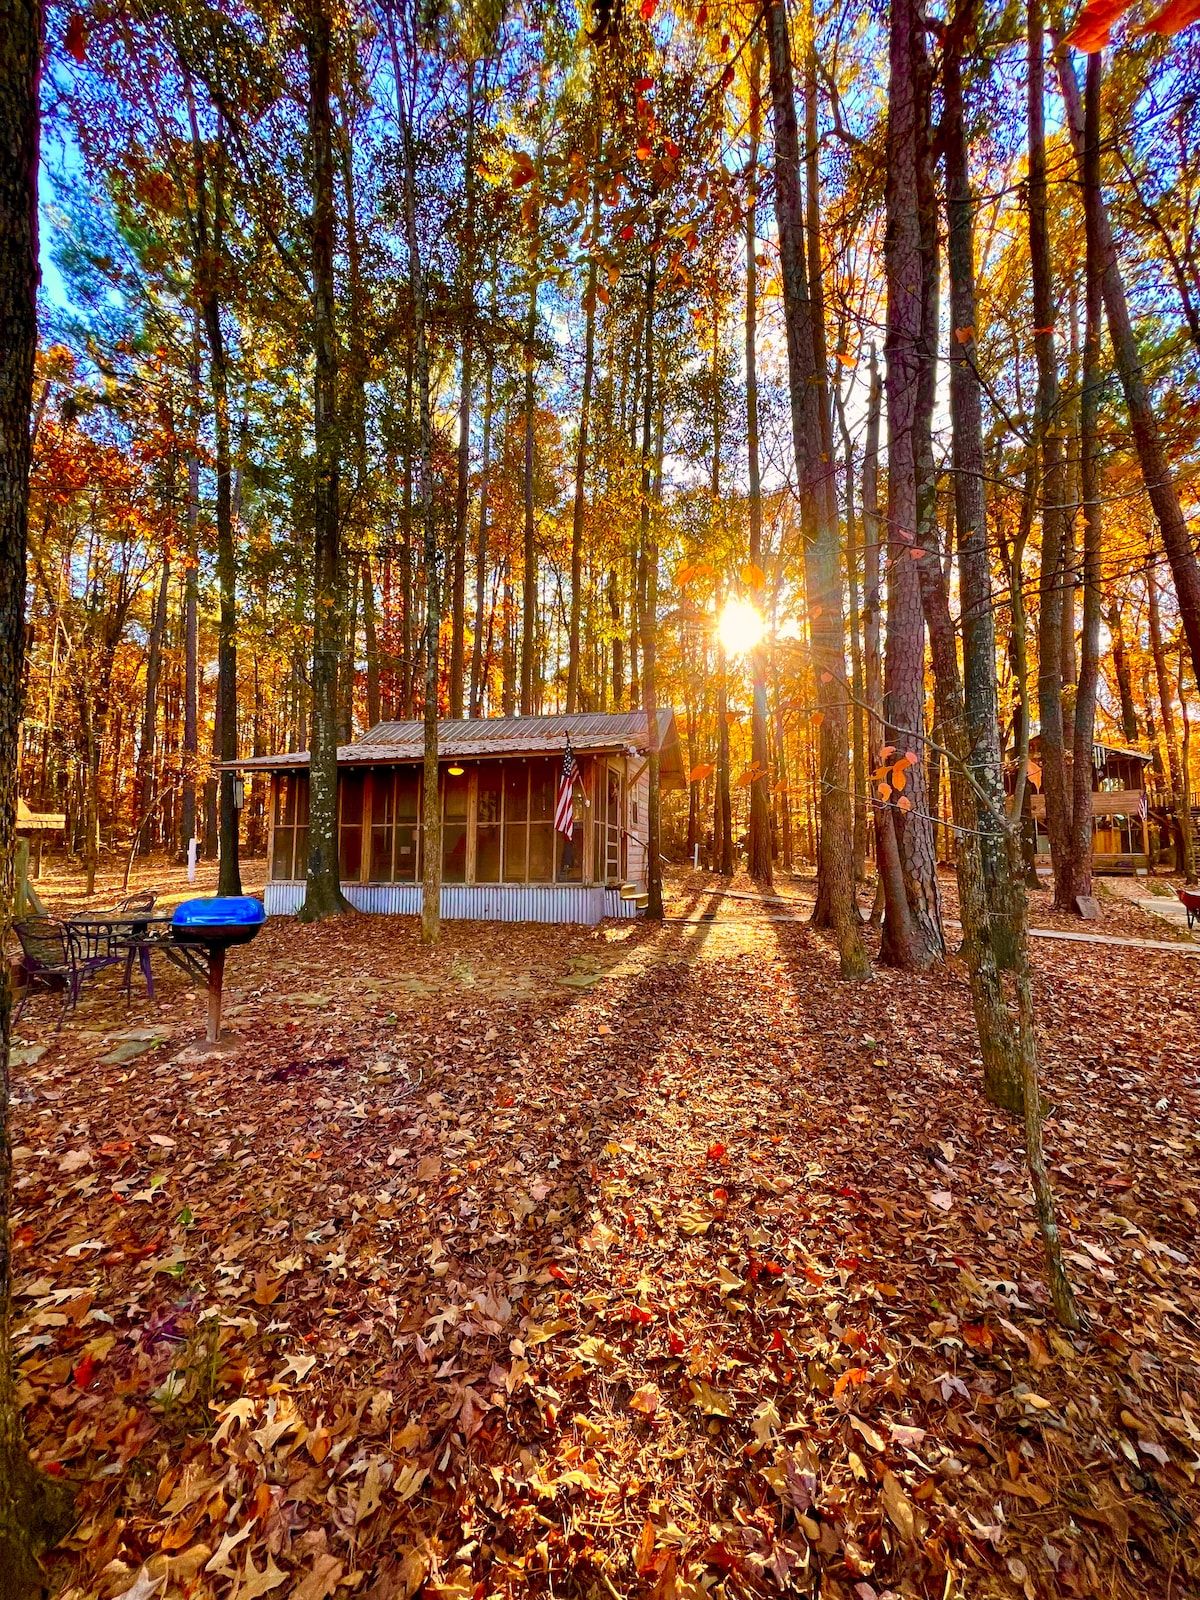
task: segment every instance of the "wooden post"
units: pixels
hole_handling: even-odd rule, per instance
[[[208,1003],[206,1040],[210,1045],[219,1042],[221,1027],[223,973],[226,952],[223,946],[209,946]]]

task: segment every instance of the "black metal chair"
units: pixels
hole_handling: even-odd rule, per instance
[[[23,994],[13,1021],[15,1028],[36,983],[53,992],[62,983],[64,996],[62,1009],[55,1031],[59,1031],[68,1012],[77,1003],[83,982],[102,968],[123,958],[114,953],[107,941],[92,937],[80,938],[74,930],[53,918],[40,917],[14,921],[13,928],[20,943],[26,980]]]
[[[143,912],[149,913],[153,911],[159,892],[155,889],[148,889],[132,893],[117,901],[113,908],[114,914],[131,915]]]

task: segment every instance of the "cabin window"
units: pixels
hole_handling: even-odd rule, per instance
[[[503,767],[498,763],[481,763],[478,774],[476,837],[476,862],[475,881],[482,883],[495,883],[500,880],[503,797]]]
[[[339,873],[341,881],[352,883],[360,881],[362,874],[364,801],[365,775],[361,772],[342,772],[339,783]]]
[[[307,774],[293,774],[284,772],[276,777],[274,829],[271,874],[274,881],[286,881],[305,877],[307,862],[309,788]]]
[[[583,862],[588,811],[586,792],[577,767],[574,784],[573,799],[573,831],[570,840],[556,830],[553,834],[556,860],[556,879],[560,882],[581,882],[583,877]]]
[[[442,830],[443,863],[442,876],[445,883],[464,883],[466,879],[469,781],[466,772],[456,776],[447,773],[443,780],[443,807]]]
[[[554,851],[553,822],[558,773],[554,761],[541,760],[528,762],[530,779],[529,882],[549,882],[553,879]]]
[[[381,769],[375,773],[372,784],[369,873],[368,881],[374,883],[415,882],[418,865],[419,834],[418,829],[419,777]]]
[[[522,763],[506,763],[504,771],[504,837],[503,878],[508,881],[526,881],[528,861],[528,764]]]
[[[394,783],[395,834],[392,879],[397,882],[415,882],[418,878],[420,833],[419,823],[420,779],[418,773],[396,772]]]

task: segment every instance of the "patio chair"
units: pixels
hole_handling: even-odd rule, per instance
[[[159,892],[155,889],[147,889],[132,893],[118,900],[113,908],[114,914],[128,915],[143,912],[149,913],[153,911]]]
[[[64,993],[63,1005],[55,1031],[59,1031],[67,1013],[77,1002],[83,982],[102,967],[113,963],[110,951],[84,947],[65,924],[48,916],[15,921],[13,927],[21,946],[26,980],[23,994],[13,1021],[15,1028],[36,983],[52,991],[61,981]]]

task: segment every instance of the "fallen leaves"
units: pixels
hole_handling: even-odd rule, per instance
[[[40,1460],[82,1484],[80,1536],[54,1558],[62,1581],[108,1600],[119,1586],[204,1600],[440,1595],[606,1592],[691,1596],[721,1580],[730,1596],[807,1592],[818,1569],[830,1593],[985,1593],[1052,1569],[1062,1594],[1095,1592],[1089,1560],[1122,1597],[1175,1560],[1194,1582],[1200,1403],[1188,1378],[1195,1298],[1189,1013],[1171,1004],[1188,971],[1160,980],[1154,1070],[1142,1068],[1108,952],[1038,950],[1040,1001],[1047,1017],[1048,1147],[1094,1338],[1068,1340],[1049,1322],[1016,1131],[983,1104],[971,1068],[970,1004],[954,971],[921,978],[921,1017],[911,1015],[910,981],[881,971],[866,993],[840,987],[833,954],[811,930],[763,923],[761,898],[714,925],[569,930],[450,928],[436,957],[422,954],[410,925],[362,918],[347,928],[271,926],[245,961],[262,1013],[236,1062],[188,1060],[151,1049],[127,1065],[97,1066],[98,1036],[66,1027],[59,1050],[19,1068],[17,1348],[24,1420]],[[1150,1111],[1173,1051],[1170,1105]],[[561,977],[600,970],[604,984],[562,987]],[[319,992],[324,1006],[271,998]]]

